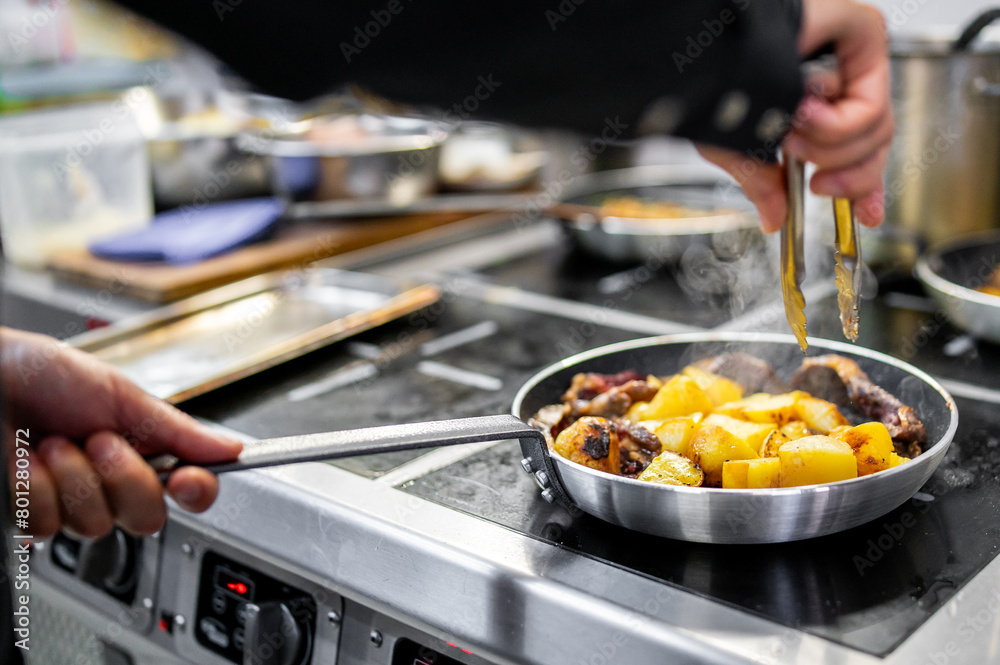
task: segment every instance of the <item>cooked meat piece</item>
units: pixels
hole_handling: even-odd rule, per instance
[[[793,385],[799,382],[833,381],[832,376],[827,372],[813,374],[815,367],[825,367],[833,370],[841,383],[853,407],[867,418],[884,423],[893,439],[907,445],[912,443],[921,444],[926,443],[926,430],[913,408],[906,405],[883,388],[873,383],[854,361],[842,356],[834,355],[825,355],[805,359],[792,381]],[[836,393],[841,389],[833,387],[828,389]]]
[[[620,465],[622,475],[634,477],[644,470],[662,449],[662,445],[658,437],[644,427],[635,425],[621,419],[615,419],[621,454]]]
[[[554,404],[542,407],[533,417],[529,419],[528,425],[541,431],[545,437],[549,450],[553,448],[554,440],[558,435],[567,425],[567,417],[570,412],[570,407],[566,404]]]
[[[573,415],[581,415],[611,418],[624,415],[632,404],[636,401],[650,401],[658,389],[643,379],[629,381],[623,384],[614,386],[599,394],[590,400],[578,399],[570,402]]]
[[[608,375],[596,373],[578,373],[573,378],[570,387],[560,399],[564,402],[572,402],[578,400],[590,400],[611,388],[625,384],[631,381],[642,380],[643,376],[632,370],[627,370],[613,375]]]
[[[643,426],[634,425],[628,428],[628,437],[639,445],[642,449],[655,455],[661,451],[662,445],[658,437]]]
[[[617,426],[607,419],[594,417],[582,417],[565,429],[556,437],[553,448],[561,456],[574,462],[599,470],[615,474],[620,474],[620,453]]]
[[[764,360],[739,352],[732,352],[704,359],[694,363],[695,367],[724,377],[739,383],[747,394],[762,392],[774,394],[780,394],[788,392],[788,386],[774,371],[772,367]]]
[[[834,403],[842,414],[853,424],[859,424],[869,419],[856,406],[848,393],[847,386],[835,369],[826,365],[804,363],[792,377],[790,383],[792,389],[804,391],[815,397]]]

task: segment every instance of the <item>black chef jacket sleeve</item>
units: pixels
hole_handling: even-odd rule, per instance
[[[643,131],[663,132],[739,150],[773,149],[803,92],[796,41],[801,16],[800,0],[524,0],[447,2],[430,0],[120,0],[124,4],[202,44],[265,93],[302,100],[351,82],[397,102],[442,106],[454,117],[492,118],[533,126],[554,126],[625,138]]]

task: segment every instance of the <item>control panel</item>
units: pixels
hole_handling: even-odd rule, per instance
[[[310,594],[215,552],[206,552],[203,558],[197,602],[194,636],[199,644],[235,663],[267,665],[305,665],[310,660],[316,621],[316,605]]]

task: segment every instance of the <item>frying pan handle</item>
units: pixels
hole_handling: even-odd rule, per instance
[[[163,482],[175,469],[185,466],[200,466],[214,473],[219,473],[305,462],[328,460],[397,451],[511,439],[518,439],[527,455],[537,459],[545,457],[546,445],[542,434],[512,415],[492,415],[487,416],[409,424],[374,427],[263,440],[246,446],[236,461],[211,464],[197,464],[179,460],[174,456],[162,455],[147,460]]]

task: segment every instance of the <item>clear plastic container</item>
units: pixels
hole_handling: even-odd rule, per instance
[[[143,137],[128,106],[122,102],[76,106],[0,118],[0,234],[6,259],[22,265],[41,267],[54,252],[82,249],[93,238],[145,226],[151,220],[152,208],[148,160]]]

